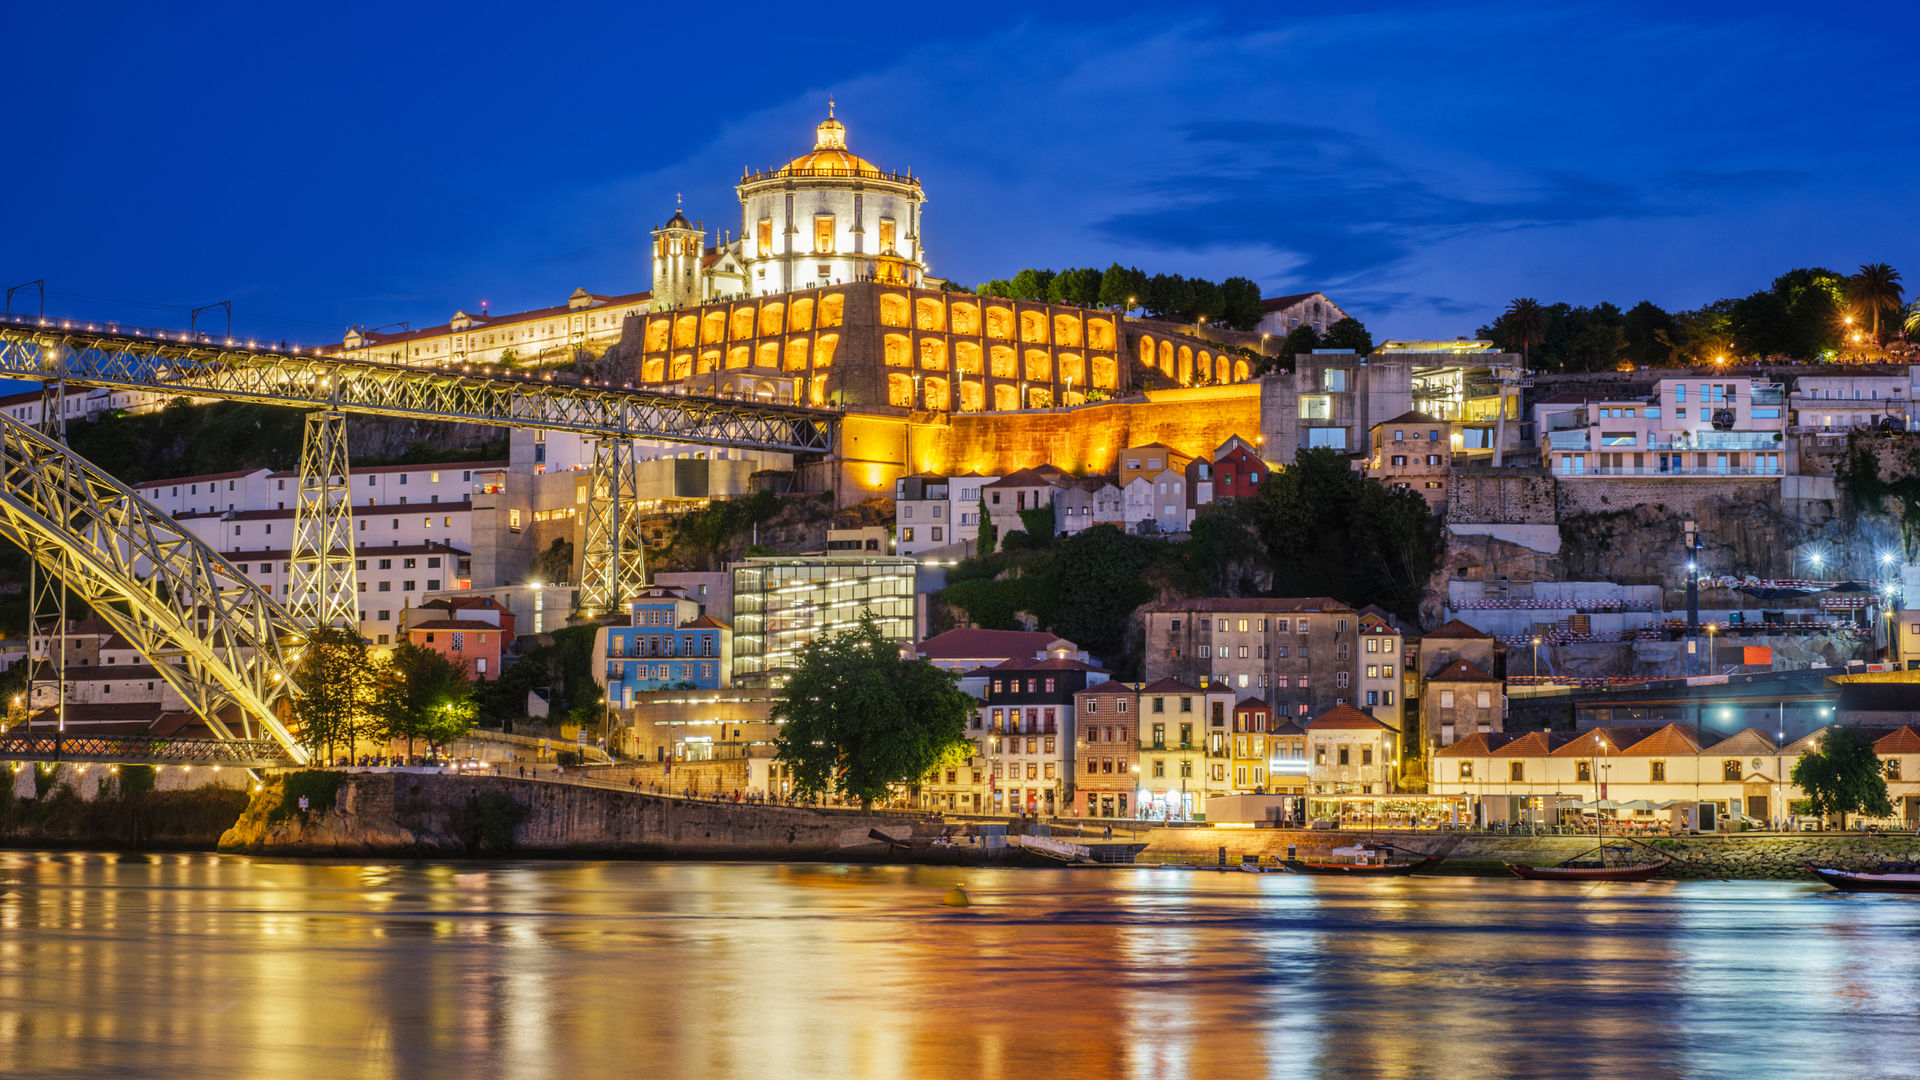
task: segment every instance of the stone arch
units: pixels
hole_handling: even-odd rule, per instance
[[[809,340],[802,337],[787,341],[785,347],[783,368],[787,371],[800,371],[808,368]]]
[[[665,361],[663,357],[654,357],[643,360],[641,371],[641,381],[647,383],[659,383],[664,381]]]
[[[1251,377],[1250,363],[1243,358],[1234,362],[1232,372],[1234,382],[1245,381]]]
[[[692,373],[692,355],[687,353],[681,353],[673,356],[668,375],[669,380],[682,380],[688,378]]]
[[[751,347],[742,343],[729,347],[726,363],[727,369],[742,369],[748,367],[751,362]]]
[[[989,358],[989,373],[996,378],[1018,378],[1018,361],[1014,350],[1011,346],[996,345],[990,347]]]
[[[1215,382],[1222,384],[1229,383],[1232,379],[1232,369],[1230,359],[1224,355],[1218,355],[1215,361]]]
[[[1024,362],[1024,377],[1028,382],[1041,383],[1051,382],[1053,377],[1052,355],[1046,349],[1030,348],[1025,351]]]
[[[813,329],[813,318],[816,301],[809,297],[792,300],[788,318],[788,332],[804,332]]]
[[[1044,344],[1048,342],[1048,329],[1046,312],[1037,310],[1020,311],[1019,325],[1021,342],[1031,344]]]
[[[883,357],[885,365],[891,367],[908,367],[913,366],[909,338],[903,334],[885,334],[883,341]]]
[[[831,366],[838,340],[838,334],[823,334],[818,336],[815,344],[813,360],[813,366],[817,369]]]
[[[844,323],[844,294],[832,293],[821,297],[818,325],[822,328],[838,327]]]
[[[944,339],[936,338],[921,338],[919,343],[920,347],[920,367],[929,370],[947,370],[947,345]]]
[[[720,365],[722,353],[717,347],[710,349],[703,349],[699,354],[695,369],[696,374],[707,374],[712,372]]]
[[[1085,364],[1083,357],[1076,353],[1066,352],[1058,355],[1058,378],[1063,384],[1070,383],[1083,389],[1086,387]]]
[[[1171,377],[1175,372],[1174,346],[1171,342],[1163,340],[1158,344],[1159,359],[1158,368]]]
[[[950,319],[953,332],[959,334],[978,334],[980,330],[980,309],[978,304],[973,302],[955,302],[950,309]]]
[[[758,344],[755,351],[754,362],[755,367],[778,369],[780,361],[780,341],[763,341]]]
[[[1044,409],[1051,408],[1053,404],[1053,395],[1050,387],[1029,387],[1028,392],[1028,398],[1027,407],[1033,409]]]
[[[982,363],[983,351],[978,343],[967,341],[962,341],[954,343],[955,363],[955,370],[962,374],[979,375],[983,373]]]
[[[973,412],[982,411],[984,407],[986,387],[981,381],[961,381],[960,386],[960,409],[964,412]]]
[[[993,387],[993,411],[1013,411],[1019,408],[1018,390],[1015,386],[1008,384],[1000,384]]]
[[[1055,314],[1053,319],[1054,343],[1058,345],[1078,347],[1082,344],[1082,322],[1079,316],[1069,313]]]
[[[986,318],[986,337],[1007,340],[1013,336],[1014,319],[1012,310],[1006,307],[995,305],[987,307]]]
[[[1181,385],[1191,385],[1193,380],[1193,352],[1190,347],[1183,345],[1178,348],[1175,376]]]
[[[759,321],[759,336],[771,336],[783,333],[784,327],[785,303],[776,301],[762,304]]]
[[[1155,357],[1155,346],[1154,339],[1146,335],[1142,335],[1139,340],[1139,357],[1142,365],[1148,368],[1153,368],[1156,362]]]
[[[916,328],[921,331],[944,332],[946,325],[946,312],[943,300],[937,297],[922,297],[915,300]]]
[[[904,327],[909,326],[909,306],[907,298],[903,294],[885,293],[880,296],[880,323],[885,326]]]
[[[1097,318],[1086,321],[1087,348],[1097,350],[1112,350],[1114,346],[1114,325],[1111,320]]]
[[[1092,359],[1091,383],[1094,387],[1106,390],[1113,390],[1117,388],[1117,361],[1111,357],[1097,356]]]
[[[701,344],[711,344],[719,342],[724,338],[726,327],[726,312],[722,310],[715,310],[705,313],[701,318]]]
[[[649,320],[646,326],[644,352],[656,352],[666,350],[669,346],[670,320],[663,318]]]
[[[913,381],[910,375],[899,373],[890,373],[887,377],[889,405],[899,407],[911,407],[913,402]]]
[[[927,410],[940,411],[950,410],[949,383],[945,378],[931,376],[924,379],[922,384],[923,406]]]
[[[692,314],[677,316],[674,321],[673,348],[690,347],[696,343],[698,318]]]
[[[826,375],[813,375],[809,382],[808,403],[814,406],[821,406],[825,404],[826,382]]]
[[[736,341],[753,337],[757,318],[756,308],[750,306],[744,306],[734,309],[731,315],[730,338]]]

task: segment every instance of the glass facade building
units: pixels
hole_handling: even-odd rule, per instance
[[[845,630],[856,625],[863,611],[871,612],[882,633],[904,645],[916,641],[916,559],[907,557],[850,554],[752,557],[734,567],[734,627],[732,667],[734,686],[777,686],[797,658],[800,647],[820,635]]]

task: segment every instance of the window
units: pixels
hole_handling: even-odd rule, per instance
[[[1649,762],[1650,776],[1650,782],[1664,782],[1666,779],[1666,762],[1659,760]]]
[[[1524,782],[1525,774],[1525,767],[1524,762],[1518,761],[1510,762],[1510,782]]]
[[[1454,692],[1450,690],[1441,690],[1439,696],[1439,706],[1442,708],[1454,708]]]
[[[1476,706],[1483,709],[1491,707],[1491,696],[1490,691],[1483,690],[1476,693]]]
[[[1462,760],[1459,766],[1459,778],[1464,781],[1473,779],[1474,775],[1474,763],[1471,761]]]
[[[1576,761],[1576,782],[1587,783],[1592,782],[1592,770],[1591,761]]]
[[[1741,762],[1736,759],[1727,759],[1722,762],[1723,770],[1723,781],[1740,782],[1743,776]]]
[[[1901,766],[1899,757],[1891,757],[1885,760],[1885,778],[1890,781],[1899,781],[1901,777]]]
[[[1338,748],[1338,763],[1342,766],[1346,766],[1350,764],[1350,750],[1348,746],[1343,745]]]
[[[1152,765],[1152,776],[1156,778],[1164,778],[1165,774],[1165,762],[1162,760],[1155,760]]]

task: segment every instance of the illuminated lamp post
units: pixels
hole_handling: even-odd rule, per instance
[[[1531,639],[1531,644],[1533,651],[1533,665],[1534,669],[1533,673],[1536,680],[1539,676],[1539,651],[1543,641],[1542,637],[1538,635],[1534,635]]]
[[[1709,640],[1709,647],[1706,659],[1706,673],[1710,675],[1714,673],[1716,666],[1714,647],[1715,636],[1719,630],[1718,623],[1710,622],[1705,627]]]

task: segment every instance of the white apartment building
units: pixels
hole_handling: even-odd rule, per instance
[[[1650,397],[1594,401],[1581,408],[1546,415],[1550,430],[1541,433],[1543,459],[1556,475],[1566,477],[1687,476],[1780,476],[1784,471],[1785,402],[1782,386],[1749,376],[1675,376],[1661,379]]]
[[[1830,375],[1797,377],[1789,400],[1792,428],[1795,432],[1842,433],[1861,427],[1874,426],[1889,418],[1911,422],[1916,368],[1910,367],[1905,375]]]
[[[467,588],[469,552],[442,544],[415,543],[383,547],[363,547],[356,550],[356,571],[362,637],[375,646],[391,646],[404,640],[400,635],[401,617],[407,608],[419,606],[432,593]],[[291,567],[288,547],[254,548],[223,553],[253,582],[283,604],[290,599]]]

